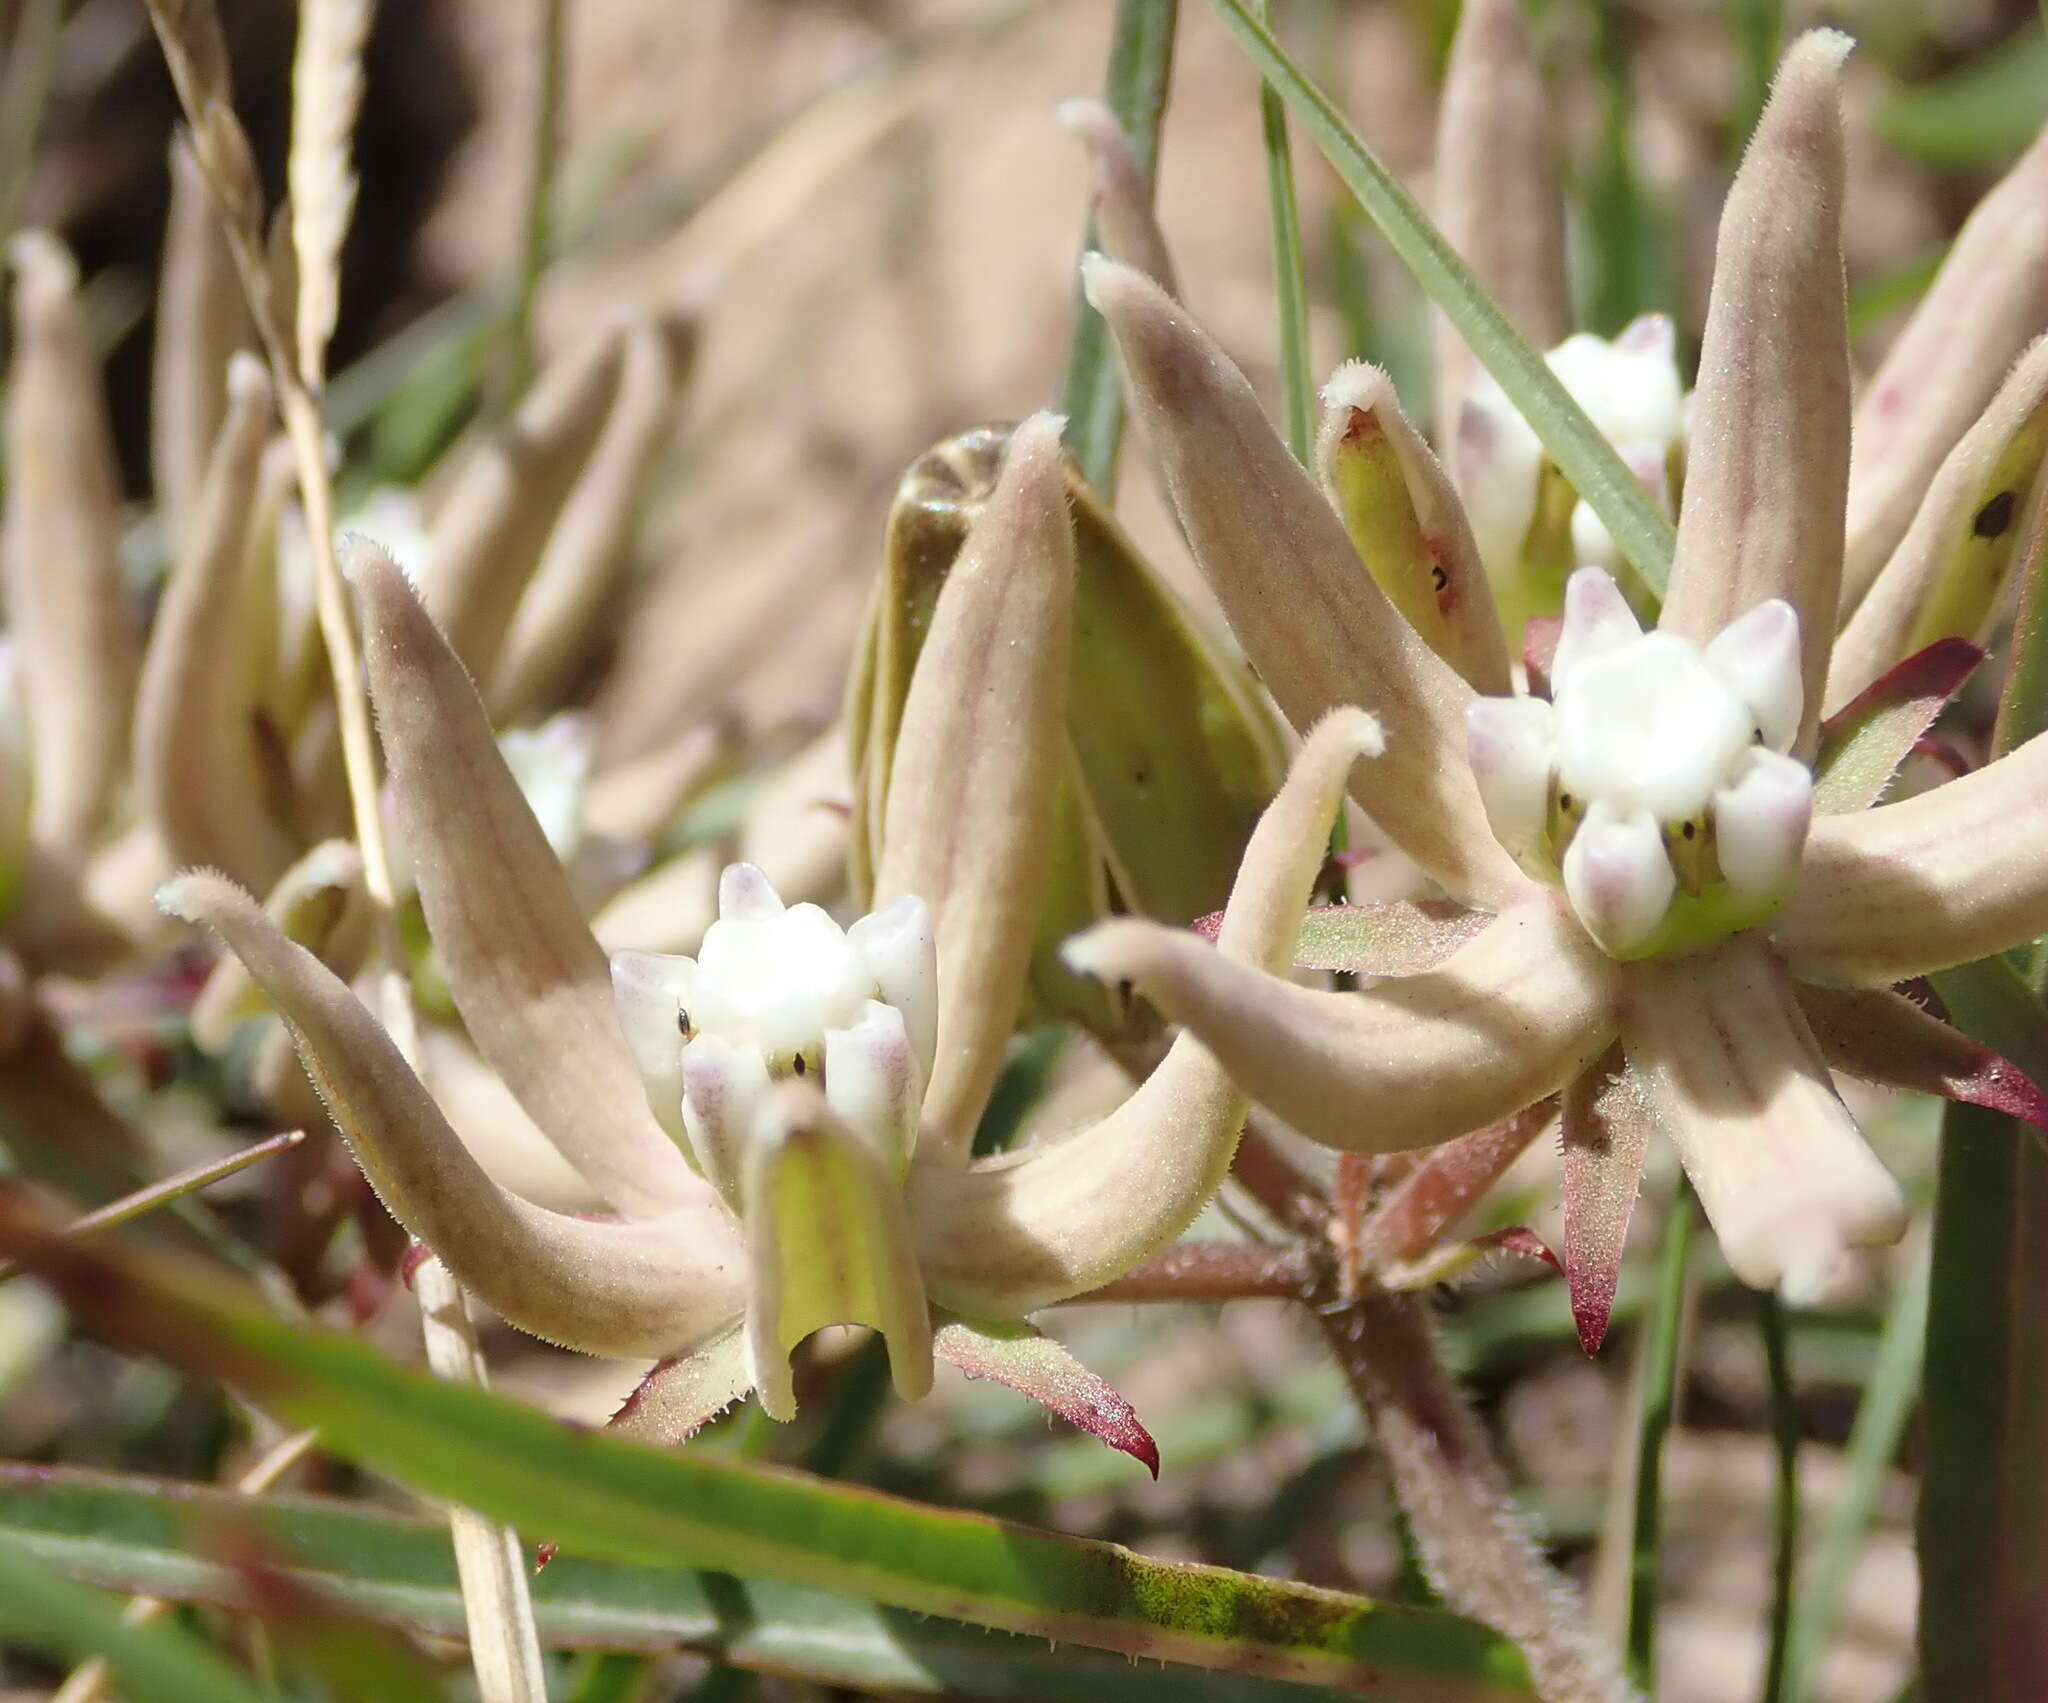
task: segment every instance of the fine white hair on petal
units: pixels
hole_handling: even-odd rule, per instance
[[[1748,900],[1768,899],[1786,892],[1797,874],[1813,812],[1813,781],[1811,772],[1797,760],[1773,750],[1756,749],[1731,784],[1717,792],[1713,811],[1717,854],[1723,876],[1732,892]]]
[[[1555,750],[1554,712],[1550,704],[1535,698],[1479,698],[1467,708],[1467,751],[1490,827],[1503,846],[1525,866],[1540,855],[1547,816]]]
[[[1706,659],[1751,709],[1765,744],[1777,752],[1788,751],[1804,714],[1799,614],[1787,599],[1775,598],[1759,604],[1726,626],[1705,648]]]
[[[1644,810],[1623,811],[1603,799],[1595,799],[1564,858],[1562,872],[1567,895],[1583,926],[1606,951],[1625,954],[1643,943],[1663,921],[1676,890],[1676,881],[1657,822]]]
[[[1641,626],[1612,576],[1597,567],[1582,567],[1572,574],[1566,584],[1563,621],[1550,675],[1554,692],[1562,691],[1570,677],[1587,661],[1642,637]]]

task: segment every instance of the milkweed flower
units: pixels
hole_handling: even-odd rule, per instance
[[[756,867],[726,869],[717,920],[694,958],[600,951],[457,656],[388,555],[360,540],[347,550],[397,821],[447,982],[477,1050],[616,1216],[582,1218],[542,1209],[493,1181],[467,1154],[421,1079],[351,990],[223,876],[186,873],[163,890],[165,908],[215,929],[286,1020],[306,1069],[384,1205],[474,1293],[519,1328],[566,1347],[660,1361],[618,1421],[641,1435],[677,1439],[751,1388],[778,1419],[794,1414],[789,1351],[821,1325],[867,1324],[887,1341],[896,1390],[913,1399],[930,1389],[935,1356],[1022,1389],[1156,1467],[1156,1452],[1122,1400],[1024,1322],[1027,1314],[1118,1277],[1185,1229],[1222,1180],[1249,1104],[1199,1040],[1183,1037],[1127,1102],[1094,1124],[987,1161],[971,1161],[971,1134],[1016,1016],[1063,728],[1072,551],[1056,419],[1038,415],[1017,429],[996,488],[939,597],[896,745],[875,912],[844,929],[815,905],[785,905]],[[1370,715],[1343,709],[1317,727],[1252,835],[1219,939],[1222,951],[1269,972],[1285,964],[1349,770],[1380,743]]]
[[[1876,690],[1914,713],[1856,719],[1857,763],[1823,740],[1821,714],[1843,572],[1851,413],[1839,225],[1843,170],[1836,78],[1848,39],[1818,30],[1793,45],[1730,197],[1721,228],[1673,565],[1660,620],[1646,633],[1606,573],[1574,574],[1545,699],[1500,689],[1498,650],[1481,664],[1431,647],[1382,592],[1389,564],[1361,563],[1351,534],[1270,431],[1244,378],[1160,289],[1127,267],[1092,259],[1085,286],[1115,332],[1135,404],[1197,558],[1277,702],[1300,724],[1342,701],[1368,705],[1386,724],[1387,752],[1353,790],[1390,839],[1444,890],[1489,921],[1444,926],[1438,963],[1357,992],[1317,990],[1228,961],[1192,934],[1118,920],[1072,941],[1071,963],[1128,982],[1206,1042],[1246,1091],[1314,1140],[1350,1152],[1384,1152],[1435,1144],[1562,1096],[1566,1265],[1583,1341],[1598,1346],[1651,1127],[1672,1138],[1738,1277],[1808,1303],[1838,1290],[1864,1247],[1895,1240],[1905,1223],[1900,1196],[1831,1086],[1830,1069],[1990,1104],[2044,1124],[2048,1102],[2021,1074],[1891,988],[2048,932],[2048,740],[2036,739],[1977,772],[1907,801],[1868,808],[1956,682],[1957,644],[1909,663]],[[1332,914],[1357,945],[1347,967],[1372,972],[1395,953],[1413,970],[1416,917],[1362,907]],[[1439,597],[1483,598],[1486,583],[1457,552],[1437,556]],[[1338,385],[1324,432],[1345,431],[1357,387]]]

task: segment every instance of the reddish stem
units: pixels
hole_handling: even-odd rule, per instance
[[[1173,1245],[1103,1287],[1071,1298],[1073,1303],[1210,1302],[1262,1298],[1304,1299],[1314,1290],[1319,1278],[1316,1258],[1305,1247],[1213,1242],[1182,1242]]]

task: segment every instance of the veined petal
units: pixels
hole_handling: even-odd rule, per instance
[[[970,1168],[913,1164],[908,1195],[922,1268],[936,1303],[976,1318],[1013,1318],[1108,1282],[1160,1249],[1189,1224],[1223,1181],[1248,1105],[1205,1046],[1183,1034],[1135,1094],[1097,1124]],[[1363,711],[1337,710],[1311,732],[1251,838],[1213,950],[1187,936],[1173,935],[1207,956],[1274,971],[1286,963],[1327,844],[1328,829],[1353,763],[1380,748],[1380,729]],[[1084,951],[1093,934],[1071,944]]]
[[[36,843],[61,860],[83,853],[103,825],[117,785],[125,773],[138,650],[135,620],[121,578],[119,554],[119,481],[101,381],[80,302],[76,266],[61,244],[45,231],[28,231],[13,241],[15,337],[6,412],[6,490],[0,550],[11,634],[17,642],[33,761],[32,833]]]
[[[934,1355],[969,1377],[997,1381],[1040,1403],[1056,1415],[1142,1463],[1156,1480],[1160,1465],[1159,1448],[1127,1401],[1058,1342],[1023,1322],[978,1323],[954,1318],[941,1326],[933,1338]]]
[[[1652,1116],[1646,1095],[1617,1046],[1595,1067],[1574,1081],[1563,1096],[1564,1261],[1575,1323],[1582,1348],[1589,1356],[1598,1352],[1607,1331],[1617,1291],[1619,1270],[1638,1193]]]
[[[1151,190],[1120,123],[1105,103],[1092,97],[1074,97],[1061,102],[1055,113],[1059,124],[1084,145],[1088,155],[1097,239],[1104,252],[1150,276],[1170,294],[1179,294],[1168,249],[1155,217]]]
[[[1550,349],[1571,329],[1565,262],[1564,206],[1556,171],[1551,99],[1529,39],[1521,0],[1468,0],[1461,6],[1446,71],[1436,139],[1436,216],[1444,235],[1516,326],[1538,349]],[[1437,417],[1445,431],[1454,429],[1474,359],[1454,330],[1437,315],[1436,354]]]
[[[1849,455],[1849,371],[1841,229],[1844,170],[1838,72],[1851,44],[1840,32],[1816,30],[1799,37],[1787,54],[1723,211],[1696,396],[1676,549],[1661,625],[1703,645],[1755,605],[1783,596],[1800,615],[1803,713],[1795,754],[1809,756],[1820,710],[1842,565],[1842,516]]]
[[[2021,348],[2048,325],[2048,130],[2043,130],[2002,181],[1983,198],[1959,232],[1933,282],[1888,351],[1857,407],[1849,491],[1843,597],[1845,609],[1863,597],[1921,504],[1936,469],[1984,408]]]
[[[1856,1249],[1891,1244],[1905,1229],[1905,1209],[1896,1184],[1872,1153],[1835,1092],[1787,976],[1754,938],[1739,937],[1711,952],[1635,964],[1630,968],[1623,1036],[1631,1067],[1659,1123],[1673,1140],[1733,1271],[1752,1288],[1777,1288],[1794,1304],[1815,1304],[1836,1295],[1854,1275]]]
[[[1366,571],[1336,514],[1274,433],[1245,377],[1175,302],[1138,272],[1098,256],[1083,263],[1086,293],[1112,327],[1129,384],[1133,409],[1157,460],[1194,555],[1260,676],[1294,726],[1306,727],[1336,704],[1360,703],[1380,718],[1388,735],[1388,753],[1357,791],[1359,802],[1409,856],[1460,899],[1492,904],[1528,886],[1491,834],[1463,751],[1465,710],[1472,689],[1406,624]]]
[[[556,1213],[529,1204],[496,1185],[470,1156],[387,1035],[345,985],[304,949],[287,940],[248,895],[216,875],[191,874],[166,885],[161,901],[170,913],[209,926],[235,951],[290,1025],[301,1058],[365,1174],[395,1217],[431,1248],[466,1287],[520,1328],[547,1340],[595,1354],[630,1356],[682,1353],[730,1324],[740,1311],[742,1254],[732,1222],[714,1202],[682,1208],[658,1220],[605,1223]]]
[[[2004,594],[2027,529],[2026,522],[2048,453],[2048,338],[2039,339],[2027,350],[1985,410],[1943,460],[1913,515],[1912,524],[1836,640],[1828,685],[1830,715],[1908,655],[1951,636],[1981,643],[2007,602]]]
[[[1797,888],[1771,930],[1779,950],[1800,979],[1870,986],[1888,984],[2003,951],[2048,931],[2048,736],[2044,734],[1975,772],[1904,801],[1856,813],[1817,818],[1811,827]]]
[[[1072,612],[1073,550],[1055,416],[1040,414],[1017,428],[994,494],[977,520],[937,601],[929,635],[912,678],[894,751],[876,884],[877,904],[914,894],[928,905],[935,928],[940,989],[935,1063],[924,1103],[919,1145],[935,1155],[962,1155],[995,1079],[1024,987],[1053,843],[1055,794],[1062,760]]]
[[[1462,504],[1441,464],[1404,415],[1386,372],[1361,360],[1342,366],[1323,388],[1324,414],[1316,446],[1317,473],[1369,573],[1414,630],[1479,693],[1503,695],[1512,690],[1507,653],[1491,587]]]
[[[2017,1066],[1901,994],[1885,989],[1842,989],[1803,984],[1796,989],[1799,1003],[1831,1069],[1888,1087],[1938,1095],[1993,1110],[2048,1131],[2048,1096]]]
[[[138,686],[133,746],[137,786],[145,810],[173,863],[216,865],[241,884],[266,890],[293,859],[293,839],[266,807],[244,677],[229,661],[254,639],[244,598],[246,549],[262,461],[275,415],[266,368],[252,355],[240,354],[230,370],[228,410],[192,507],[148,643]]]
[[[1602,1053],[1614,1035],[1617,970],[1548,896],[1514,907],[1436,969],[1357,993],[1310,990],[1214,952],[1192,937],[1133,920],[1106,924],[1083,942],[1094,973],[1132,982],[1168,1015],[1201,1039],[1247,1093],[1312,1140],[1349,1152],[1390,1152],[1434,1145],[1489,1125],[1556,1091]]]
[[[504,761],[483,706],[460,663],[390,557],[365,539],[350,540],[345,563],[361,603],[368,674],[404,845],[412,860],[427,924],[455,999],[478,1049],[573,1165],[619,1210],[647,1216],[685,1205],[710,1206],[710,1193],[650,1113],[616,1013],[606,959],[577,908],[568,880]]]
[[[878,1331],[888,1346],[894,1387],[905,1400],[921,1399],[932,1383],[932,1325],[900,1187],[880,1155],[839,1120],[813,1085],[791,1081],[780,1086],[761,1110],[746,1155],[746,1243],[751,1275],[747,1319],[749,1365],[765,1412],[787,1422],[796,1412],[788,1355],[820,1327],[862,1323]]]

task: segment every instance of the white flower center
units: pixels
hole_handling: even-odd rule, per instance
[[[908,1159],[936,1040],[936,963],[930,918],[922,902],[907,897],[845,929],[811,903],[786,907],[758,867],[735,863],[720,878],[719,919],[709,927],[697,959],[620,951],[611,960],[617,1007],[657,1115],[737,1209],[757,1113],[776,1078],[809,1076],[819,1084],[833,1113],[899,1172]]]
[[[1812,775],[1786,752],[1799,728],[1802,706],[1798,620],[1790,606],[1774,599],[1733,622],[1702,649],[1671,633],[1641,631],[1615,583],[1597,568],[1581,568],[1567,585],[1565,619],[1552,671],[1552,703],[1533,698],[1480,700],[1467,715],[1470,755],[1488,817],[1500,841],[1532,875],[1562,884],[1577,916],[1604,949],[1624,957],[1713,938],[1760,920],[1782,899],[1796,872],[1812,811]],[[1676,936],[1667,926],[1680,895],[1697,902]]]

